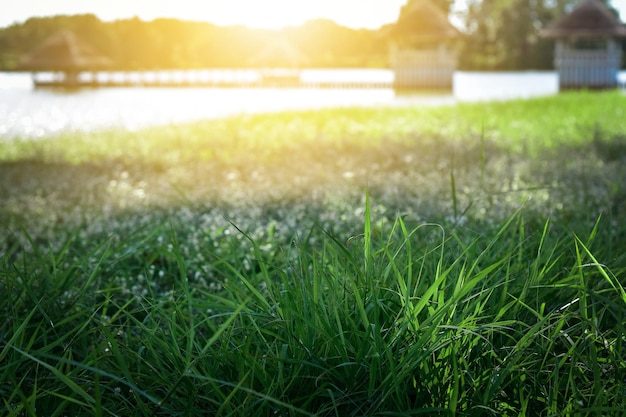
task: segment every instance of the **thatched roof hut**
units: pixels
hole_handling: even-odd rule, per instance
[[[617,84],[617,76],[622,62],[622,51],[618,38],[626,37],[626,28],[612,12],[600,0],[583,0],[572,11],[549,25],[541,32],[542,36],[556,40],[554,63],[559,75],[559,84],[561,89],[580,88],[614,88]]]
[[[541,32],[543,36],[548,38],[595,37],[603,36],[616,37],[626,37],[626,28],[612,12],[601,2],[597,0],[584,0],[569,13],[552,23]]]
[[[99,54],[89,45],[80,39],[72,32],[68,30],[62,30],[48,38],[20,61],[19,68],[23,70],[32,71],[58,71],[68,73],[76,73],[82,71],[90,71],[105,68],[111,65],[111,61],[106,57]]]
[[[461,35],[458,29],[451,24],[446,13],[441,8],[436,6],[431,0],[409,0],[409,2],[404,6],[396,23],[389,30],[387,34],[399,43],[415,43],[419,44],[430,43],[439,43],[455,39]]]

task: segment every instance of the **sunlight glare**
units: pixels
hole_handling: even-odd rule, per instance
[[[306,12],[302,14],[302,7],[295,7],[297,3],[292,0],[269,0],[267,1],[258,1],[254,2],[248,1],[239,1],[229,2],[219,7],[218,13],[222,12],[222,8],[225,14],[231,16],[239,21],[244,22],[248,26],[258,28],[279,29],[288,25],[299,24],[305,21],[307,17]]]
[[[197,4],[194,4],[186,14],[191,15],[195,13],[199,16],[203,16],[210,21],[212,20],[211,16],[216,16],[213,20],[228,24],[242,24],[250,27],[259,28],[279,29],[291,25],[297,25],[306,21],[310,16],[309,14],[311,7],[292,0],[274,0],[258,1],[237,0],[233,1],[225,2],[218,6],[211,6],[207,5],[202,8],[205,10],[198,10]]]
[[[374,29],[396,20],[400,8],[407,0],[228,0],[175,0],[110,0],[106,2],[77,0],[21,0],[0,13],[0,27],[18,21],[23,21],[33,16],[45,16],[63,14],[85,14],[92,13],[106,21],[136,17],[147,21],[159,18],[174,18],[178,19],[209,22],[220,26],[243,25],[256,28],[279,29],[289,26],[297,26],[314,19],[329,19],[339,24],[354,28],[369,28]]]

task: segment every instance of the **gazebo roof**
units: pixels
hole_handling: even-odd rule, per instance
[[[303,53],[286,40],[282,38],[278,38],[264,46],[259,52],[251,57],[249,61],[253,64],[260,65],[271,68],[295,68],[300,67],[308,62],[309,60]]]
[[[598,0],[584,0],[569,13],[552,23],[540,33],[544,36],[551,38],[578,37],[590,37],[603,36],[626,37],[626,28],[619,20],[603,3]]]
[[[393,36],[408,36],[414,39],[424,41],[440,41],[447,40],[459,37],[460,33],[450,22],[445,12],[434,4],[431,0],[411,0],[404,6],[406,11],[400,15],[397,22],[389,31]]]
[[[98,69],[110,66],[111,62],[107,57],[97,54],[92,47],[80,39],[72,32],[68,30],[61,30],[48,38],[20,61],[19,67],[24,70],[47,71],[69,71],[92,70]]]

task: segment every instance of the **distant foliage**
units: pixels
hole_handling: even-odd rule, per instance
[[[381,67],[386,65],[387,55],[387,41],[374,30],[356,30],[340,26],[328,20],[314,20],[297,27],[289,27],[282,30],[253,29],[241,26],[219,27],[209,23],[181,21],[176,19],[158,19],[146,22],[137,18],[103,22],[93,15],[85,15],[32,18],[23,23],[0,29],[0,70],[15,69],[21,56],[28,53],[46,38],[61,29],[70,29],[101,53],[111,58],[115,63],[116,69],[133,70],[249,67],[253,65],[251,58],[266,45],[280,37],[288,38],[291,44],[309,58],[308,67]]]

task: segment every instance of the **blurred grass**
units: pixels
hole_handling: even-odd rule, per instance
[[[448,107],[348,108],[285,112],[272,114],[248,115],[175,126],[146,129],[139,132],[105,131],[90,133],[66,133],[52,140],[25,140],[5,141],[0,143],[0,159],[4,161],[30,159],[52,162],[87,163],[96,160],[112,160],[171,163],[220,158],[235,158],[240,151],[259,150],[269,153],[276,149],[300,143],[334,144],[347,142],[364,146],[377,146],[386,141],[414,143],[417,138],[455,138],[462,141],[484,137],[511,151],[525,150],[535,155],[545,149],[561,145],[565,142],[574,145],[585,143],[589,134],[599,128],[608,135],[623,132],[624,96],[620,91],[598,92],[578,91],[541,98],[501,102],[463,103]]]
[[[445,218],[503,221],[522,205],[542,215],[555,215],[567,221],[588,213],[586,223],[592,223],[602,211],[618,218],[622,215],[626,199],[620,162],[626,152],[626,134],[622,122],[625,97],[618,92],[574,92],[546,98],[505,102],[465,104],[439,108],[353,108],[246,116],[175,126],[153,128],[137,132],[105,131],[86,134],[69,133],[50,139],[0,142],[0,211],[4,224],[14,229],[26,224],[32,236],[38,236],[42,230],[59,226],[62,230],[119,213],[150,210],[175,210],[187,207],[217,208],[272,207],[299,204],[326,206],[362,206],[362,192],[367,186],[374,200],[392,217],[409,211],[422,220],[439,220]]]

